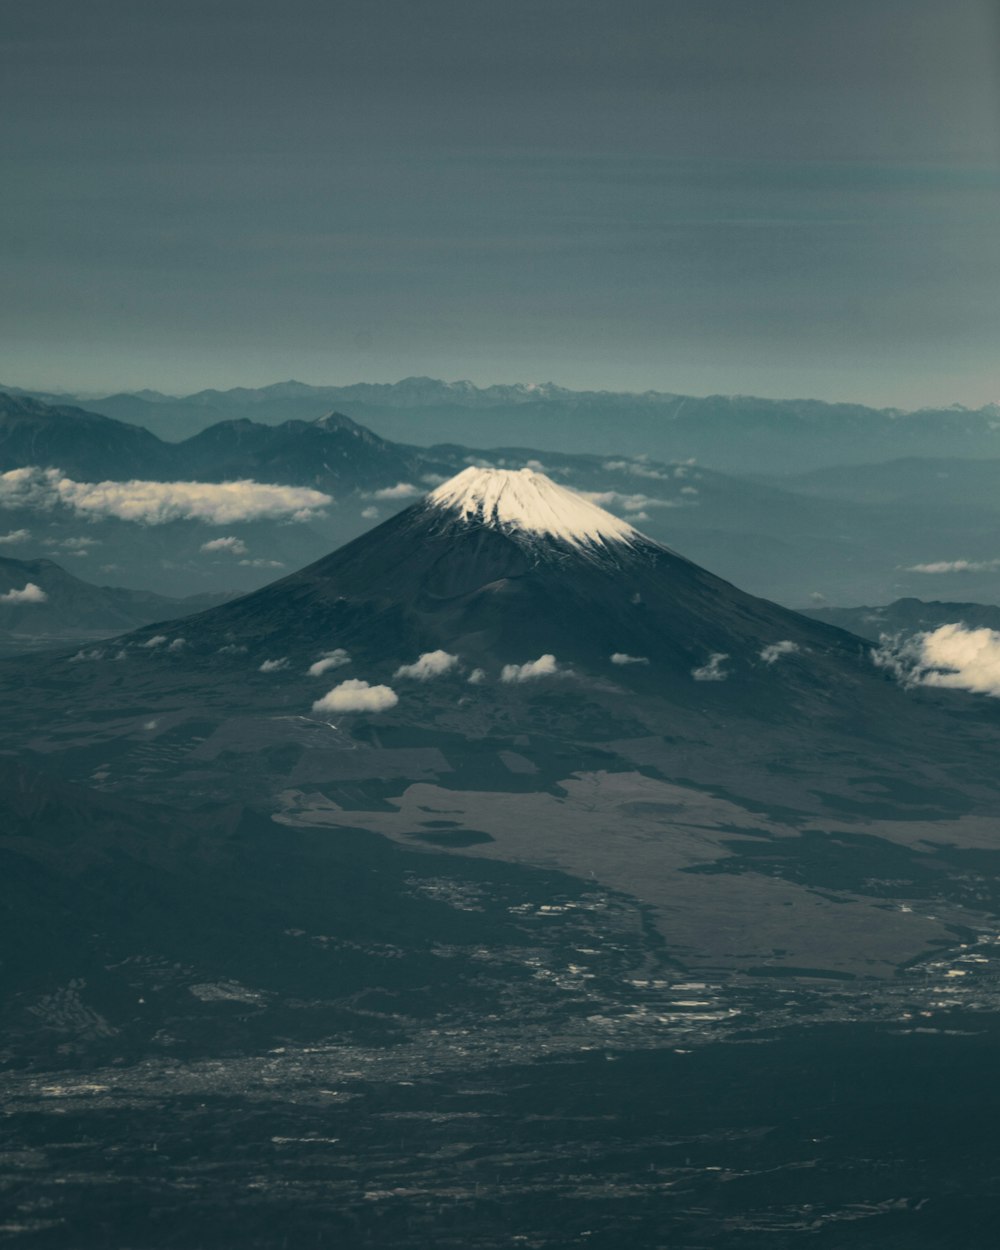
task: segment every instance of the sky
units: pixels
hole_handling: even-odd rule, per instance
[[[988,0],[335,0],[38,0],[5,8],[0,43],[0,384],[98,392],[151,386],[172,393],[290,379],[328,385],[426,375],[484,383],[551,380],[569,387],[823,398],[905,407],[1000,400],[1000,5]]]

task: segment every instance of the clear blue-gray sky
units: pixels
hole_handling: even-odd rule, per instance
[[[554,380],[567,386],[795,395],[909,406],[1000,399],[1000,22],[993,0],[239,0],[37,0],[5,8],[0,37],[0,383],[87,389],[256,385],[293,376],[312,383],[394,379],[413,372],[483,382]]]

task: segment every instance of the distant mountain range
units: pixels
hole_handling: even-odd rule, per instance
[[[1000,599],[1000,460],[908,459],[789,475],[735,476],[684,460],[660,460],[647,456],[548,453],[532,442],[470,446],[467,441],[424,447],[384,439],[342,412],[272,425],[244,417],[220,422],[181,442],[169,442],[138,426],[63,404],[53,406],[27,396],[0,396],[0,473],[27,468],[57,468],[74,482],[261,483],[321,492],[328,506],[266,518],[247,515],[219,524],[188,518],[181,507],[155,524],[69,507],[73,485],[52,485],[41,500],[15,489],[0,499],[0,549],[15,557],[87,558],[100,579],[178,596],[209,590],[254,589],[283,569],[290,572],[357,536],[468,465],[541,468],[561,484],[592,495],[609,511],[755,592],[797,607],[815,593],[830,603],[886,602],[904,596],[927,598],[947,585],[949,597],[988,602]]]
[[[903,598],[885,606],[845,608],[826,607],[803,610],[803,615],[819,620],[871,640],[877,640],[885,635],[904,638],[919,633],[936,630],[943,625],[959,623],[971,629],[986,629],[1000,631],[1000,606],[963,602],[923,601],[913,598]]]
[[[973,410],[959,406],[910,412],[804,399],[774,400],[745,396],[693,397],[659,392],[629,393],[570,390],[550,383],[487,386],[417,377],[391,384],[363,383],[346,386],[313,386],[291,381],[255,389],[206,390],[181,398],[146,390],[97,398],[2,389],[58,405],[72,404],[142,426],[171,441],[180,441],[220,421],[247,418],[265,424],[314,420],[335,407],[389,439],[425,446],[448,441],[477,445],[523,445],[550,451],[569,448],[589,454],[645,454],[662,459],[696,458],[716,469],[733,472],[799,472],[821,467],[910,456],[1000,456],[1000,406],[993,404]]]

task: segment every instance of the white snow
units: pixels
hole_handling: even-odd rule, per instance
[[[443,510],[454,511],[467,520],[481,522],[494,527],[553,537],[577,548],[613,543],[631,545],[643,537],[636,529],[578,494],[555,483],[545,475],[532,469],[508,470],[471,466],[432,491],[427,498],[429,504]]]

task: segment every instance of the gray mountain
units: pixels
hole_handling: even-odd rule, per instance
[[[23,560],[0,557],[0,646],[16,640],[48,640],[52,646],[69,639],[106,637],[158,620],[172,619],[199,612],[234,597],[228,593],[203,594],[181,599],[140,590],[94,585],[75,576],[50,559]]]
[[[925,601],[915,598],[903,598],[885,606],[845,608],[827,607],[802,610],[801,614],[876,641],[883,635],[907,637],[921,632],[932,631],[946,624],[962,623],[969,628],[984,628],[1000,631],[1000,607],[988,604],[961,602]]]
[[[91,480],[124,479],[136,477],[162,477],[167,467],[165,444],[147,429],[65,404],[55,406],[33,398],[0,393],[0,470],[32,465],[60,467],[66,473]]]
[[[660,459],[695,458],[719,470],[742,472],[794,472],[864,460],[881,461],[906,456],[999,456],[1000,442],[996,404],[973,410],[959,406],[910,412],[804,399],[776,400],[745,396],[693,397],[660,392],[626,393],[570,390],[550,383],[478,387],[469,382],[449,382],[417,377],[390,384],[365,383],[346,386],[312,386],[292,381],[256,389],[209,390],[178,398],[123,394],[78,401],[86,408],[143,425],[172,441],[179,441],[218,421],[247,417],[266,424],[315,419],[332,408],[341,410],[392,440],[419,445],[461,441],[482,445],[521,444],[552,450],[567,447],[594,454],[647,454]]]

